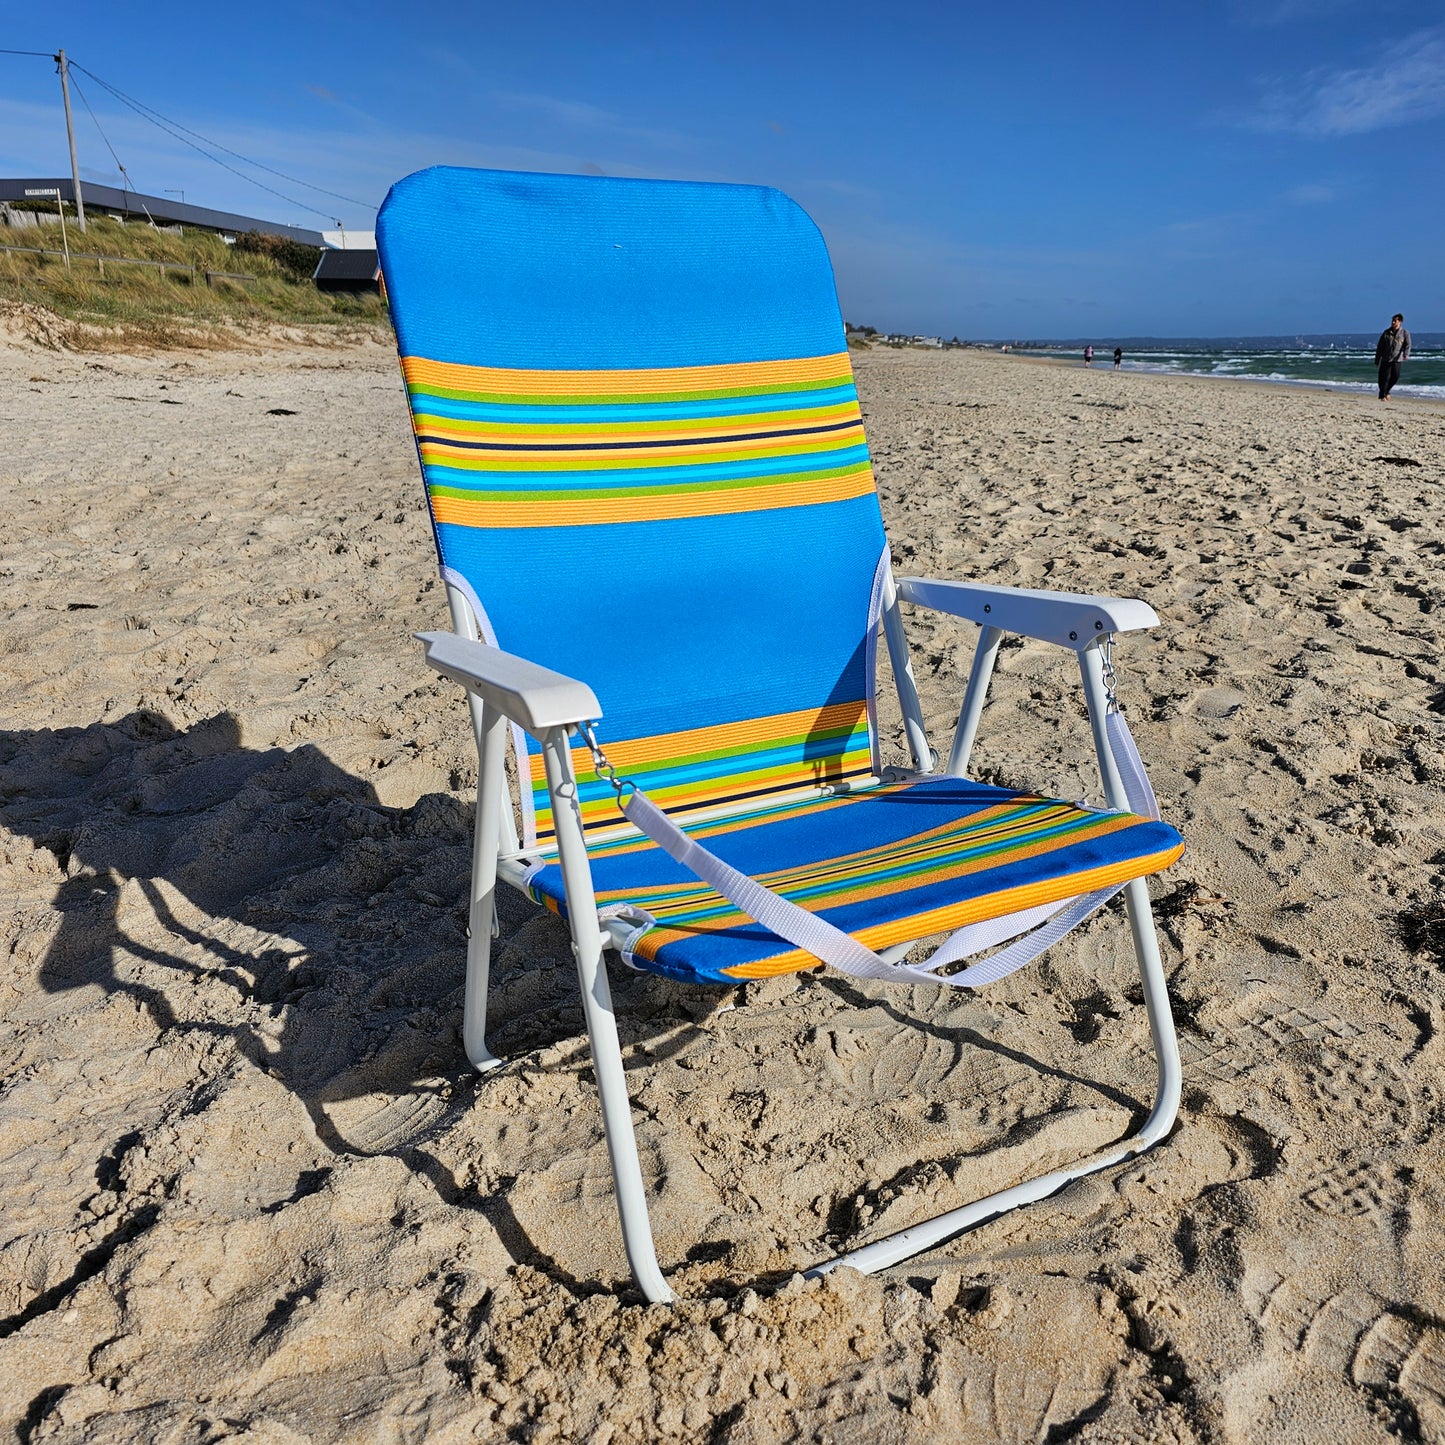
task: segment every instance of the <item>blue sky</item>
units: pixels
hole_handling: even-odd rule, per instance
[[[219,144],[315,185],[375,206],[393,179],[433,162],[775,184],[811,211],[831,246],[845,315],[876,327],[970,337],[1259,334],[1379,329],[1398,308],[1418,331],[1445,329],[1445,5],[1337,0],[1230,0],[1134,4],[753,3],[690,7],[630,1],[469,4],[251,4],[240,10],[159,2],[145,8],[78,0],[61,10],[9,2],[0,7],[0,47],[66,52],[96,76]],[[83,93],[136,189],[318,228],[371,226],[372,212],[259,172],[288,201],[249,184],[147,123],[82,73]],[[0,175],[68,173],[58,80],[49,61],[0,54]],[[83,178],[117,183],[116,163],[80,98],[74,100]]]

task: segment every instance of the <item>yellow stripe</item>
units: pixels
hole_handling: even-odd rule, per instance
[[[681,493],[653,493],[646,489],[621,497],[589,500],[583,492],[564,502],[542,503],[526,493],[511,501],[431,496],[432,512],[436,523],[478,527],[533,528],[665,520],[787,508],[847,500],[869,495],[876,489],[870,467],[853,474],[811,482],[790,481],[783,483]]]
[[[401,357],[401,366],[408,383],[456,390],[524,395],[610,395],[622,397],[632,394],[778,385],[824,381],[837,377],[851,379],[850,361],[846,352],[817,357],[706,366],[620,370],[531,370],[488,367],[439,362],[416,356]]]

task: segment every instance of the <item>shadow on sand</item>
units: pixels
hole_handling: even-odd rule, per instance
[[[392,1154],[426,1177],[447,1201],[486,1213],[517,1260],[556,1271],[534,1248],[502,1196],[467,1191],[425,1145],[428,1136],[471,1105],[476,1087],[459,1042],[472,810],[445,794],[428,794],[406,809],[382,806],[371,786],[338,767],[317,747],[247,749],[236,717],[223,713],[181,731],[156,713],[140,711],[113,722],[56,730],[0,731],[0,823],[51,852],[66,875],[52,901],[60,925],[45,949],[37,980],[50,996],[95,989],[136,999],[161,1039],[177,1030],[226,1038],[303,1102],[323,1143],[337,1155]],[[506,1057],[581,1033],[582,1019],[565,925],[508,889],[499,898],[501,936],[495,946],[491,1041]],[[696,1000],[666,981],[614,970],[619,1006],[649,1044],[647,1062],[666,1056],[678,1022],[695,1015]]]

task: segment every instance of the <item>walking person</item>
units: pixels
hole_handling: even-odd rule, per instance
[[[1093,346],[1090,344],[1084,348],[1084,363],[1086,367],[1090,367],[1093,359]]]
[[[1113,353],[1113,367],[1116,371],[1121,368],[1122,358],[1122,347],[1116,346]]]
[[[1388,401],[1390,392],[1399,380],[1402,364],[1409,358],[1411,347],[1410,334],[1403,324],[1404,319],[1402,314],[1396,312],[1389,326],[1380,336],[1375,351],[1375,360],[1378,370],[1379,400]]]

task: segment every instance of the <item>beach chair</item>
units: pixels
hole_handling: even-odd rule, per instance
[[[430,666],[465,687],[480,757],[463,1030],[476,1069],[495,1067],[484,1033],[496,884],[515,886],[569,922],[626,1252],[637,1285],[651,1302],[673,1298],[656,1259],[603,954],[676,980],[732,985],[820,965],[858,977],[973,988],[1022,966],[1122,888],[1158,1067],[1157,1093],[1142,1128],[1105,1150],[814,1266],[878,1270],[1149,1147],[1170,1130],[1179,1100],[1178,1054],[1144,878],[1180,856],[1181,837],[1160,820],[1113,691],[1113,638],[1158,622],[1143,602],[893,576],[826,250],[808,215],[780,192],[755,187],[431,168],[394,185],[378,218],[378,244],[454,631],[421,633]],[[977,782],[967,770],[996,654],[1006,632],[1043,640],[1076,654],[1106,801],[1101,810]],[[904,636],[900,602],[965,618],[981,628],[951,750],[943,768],[927,739]],[[873,700],[878,635],[888,646],[913,768],[884,769]],[[521,837],[504,780],[508,732],[519,760]],[[946,942],[922,964],[904,960],[911,944],[944,934]],[[964,956],[992,949],[982,961],[949,973]]]

